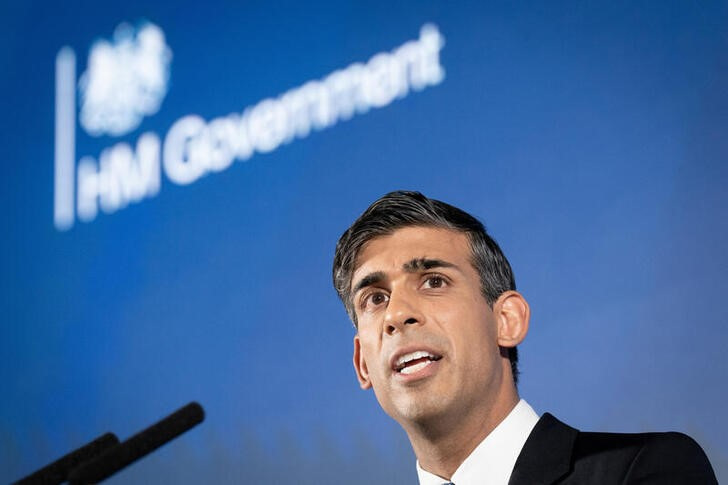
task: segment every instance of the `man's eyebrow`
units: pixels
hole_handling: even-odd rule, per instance
[[[385,279],[385,274],[381,271],[376,271],[368,274],[361,279],[359,281],[356,285],[354,285],[352,290],[352,294],[356,294],[360,289],[376,284]]]
[[[402,266],[404,270],[411,273],[423,270],[427,270],[435,268],[451,268],[460,269],[454,264],[443,260],[423,258],[414,258]]]
[[[460,270],[458,266],[452,263],[443,260],[426,258],[414,258],[403,265],[404,271],[410,273],[437,268],[452,268]],[[383,271],[377,271],[368,274],[361,278],[352,288],[352,294],[356,294],[361,289],[378,283],[387,278]]]

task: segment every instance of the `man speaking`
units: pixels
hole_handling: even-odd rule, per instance
[[[373,389],[382,408],[405,429],[417,458],[417,472],[421,484],[606,484],[651,483],[694,484],[717,483],[711,467],[699,444],[681,433],[626,434],[579,432],[547,413],[540,417],[517,393],[517,347],[527,335],[530,311],[527,301],[516,290],[514,277],[507,259],[479,221],[462,210],[417,192],[391,192],[373,203],[339,239],[336,249],[333,272],[334,285],[357,330],[354,340],[353,363],[362,389]]]

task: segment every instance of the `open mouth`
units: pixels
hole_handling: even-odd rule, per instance
[[[401,356],[395,362],[393,369],[397,372],[405,375],[414,373],[424,368],[434,362],[439,360],[443,357],[423,350],[419,350],[414,352],[408,353]]]

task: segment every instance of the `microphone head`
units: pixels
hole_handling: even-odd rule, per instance
[[[156,449],[195,426],[204,420],[204,410],[197,402],[191,402],[158,422],[133,436],[127,440],[111,448],[92,460],[82,464],[71,472],[68,478],[71,484],[83,484],[96,483],[107,478],[128,465]]]

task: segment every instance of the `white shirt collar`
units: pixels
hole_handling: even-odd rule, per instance
[[[487,484],[507,484],[517,459],[528,437],[538,421],[539,417],[527,402],[522,398],[513,409],[470,454],[455,471],[450,481],[456,485]],[[418,460],[417,471],[420,485],[441,485],[449,481],[420,468]]]

